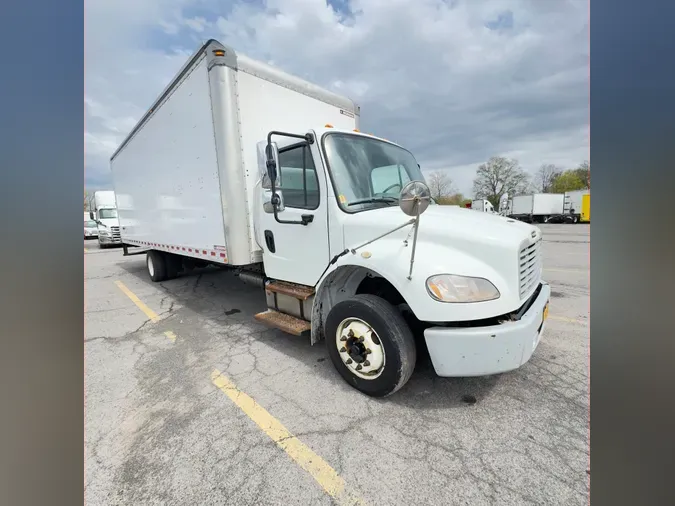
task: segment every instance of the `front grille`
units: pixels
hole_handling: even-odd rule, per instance
[[[521,250],[519,256],[519,294],[521,299],[525,298],[536,286],[540,279],[541,275],[541,238],[539,240]]]
[[[119,227],[112,226],[111,229],[112,239],[118,241],[116,240],[121,240],[121,237]]]

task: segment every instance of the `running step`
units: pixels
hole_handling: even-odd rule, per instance
[[[310,322],[270,309],[266,311],[256,314],[255,319],[293,335],[300,336],[311,329],[311,325]]]
[[[314,294],[314,289],[315,288],[281,281],[274,281],[265,286],[266,291],[274,292],[290,296],[299,300],[306,300]]]

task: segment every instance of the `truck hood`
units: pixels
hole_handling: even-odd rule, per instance
[[[119,220],[115,218],[108,218],[104,219],[100,219],[99,221],[104,225],[104,228],[119,227]]]
[[[420,226],[417,239],[422,242],[428,241],[454,248],[463,249],[467,247],[473,251],[476,247],[489,248],[505,248],[516,253],[524,243],[533,243],[542,236],[538,228],[516,220],[497,215],[464,208],[438,205],[431,205],[420,218]],[[349,215],[344,223],[343,237],[345,242],[344,247],[351,247],[374,238],[411,219],[396,206],[361,212]],[[406,228],[395,235],[407,235],[410,229]]]
[[[521,249],[541,239],[541,231],[536,227],[497,215],[456,207],[431,205],[420,218],[416,256],[427,265],[421,268],[420,272],[431,269],[430,274],[444,273],[486,278],[495,283],[499,283],[498,287],[502,293],[510,292],[517,295],[519,281],[519,261]],[[344,248],[353,248],[371,240],[403,224],[411,219],[396,206],[347,215],[343,224],[343,234]],[[376,241],[380,247],[397,256],[403,251],[401,247],[405,238],[412,245],[413,227],[408,226]]]

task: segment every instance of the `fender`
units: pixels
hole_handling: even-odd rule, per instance
[[[353,295],[365,276],[370,275],[384,278],[396,288],[418,320],[428,322],[454,322],[478,320],[509,312],[520,306],[519,295],[510,291],[508,282],[492,267],[460,250],[426,241],[418,240],[411,281],[407,279],[409,270],[412,245],[411,240],[406,243],[399,238],[386,237],[358,250],[355,254],[349,253],[338,260],[317,283],[312,313],[312,344],[319,340],[328,309],[338,302]],[[491,301],[468,303],[445,303],[434,300],[427,292],[426,281],[430,276],[443,273],[485,278],[495,285],[500,293],[500,298]]]

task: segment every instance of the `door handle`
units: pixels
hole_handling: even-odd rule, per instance
[[[312,214],[304,214],[302,215],[301,216],[301,220],[303,225],[307,225],[312,222],[313,222],[314,215]]]

